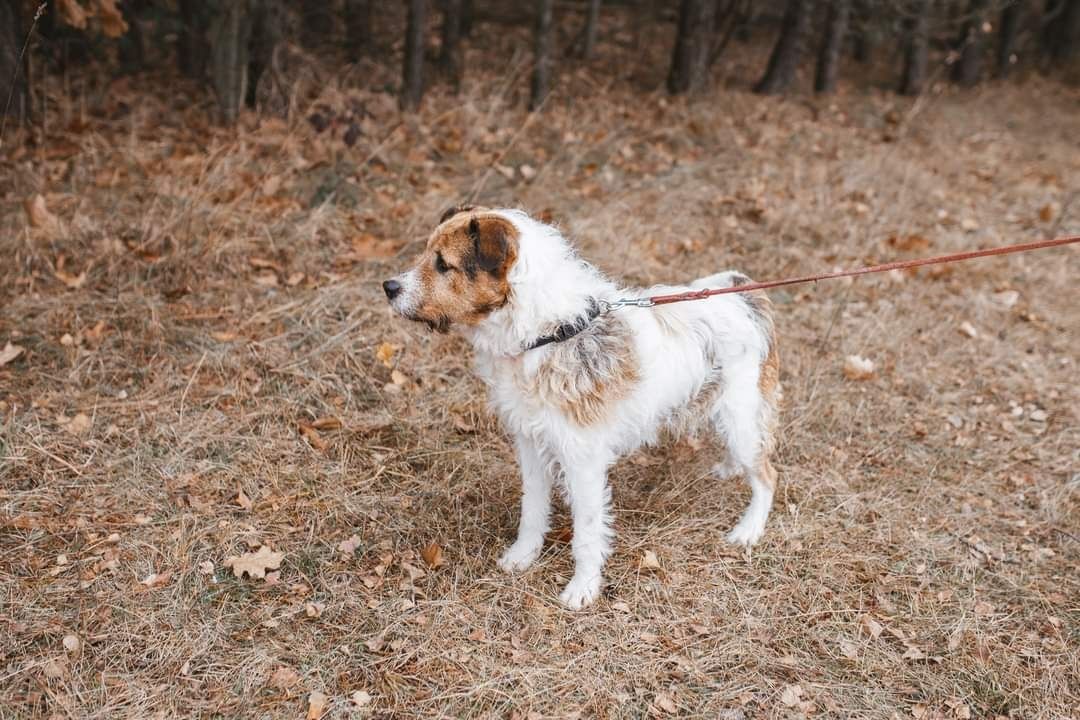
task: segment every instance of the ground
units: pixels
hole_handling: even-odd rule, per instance
[[[1080,702],[1080,401],[1076,247],[775,291],[784,391],[777,502],[763,542],[748,553],[722,541],[749,498],[744,484],[710,477],[718,450],[693,440],[636,453],[611,472],[618,537],[602,599],[580,613],[561,609],[556,595],[572,571],[563,509],[539,563],[518,578],[499,573],[495,562],[515,532],[519,488],[510,447],[488,414],[463,341],[391,317],[378,283],[404,266],[446,206],[468,199],[519,206],[557,222],[591,260],[630,283],[675,282],[733,267],[763,279],[1080,232],[1080,91],[1037,76],[960,93],[943,87],[914,102],[867,83],[843,86],[836,97],[757,98],[746,91],[765,48],[732,50],[710,91],[692,103],[663,95],[661,48],[652,73],[617,74],[629,50],[611,46],[590,71],[565,76],[542,113],[523,112],[527,57],[485,65],[474,56],[461,96],[434,86],[418,117],[400,117],[383,88],[397,69],[369,62],[350,72],[313,75],[319,97],[287,121],[247,116],[235,132],[206,126],[210,100],[195,88],[152,76],[53,84],[48,128],[28,137],[8,129],[0,185],[0,611],[0,717],[483,717],[626,717],[1071,718]],[[874,363],[869,378],[845,376],[845,359],[855,354]],[[488,50],[511,58],[512,38]]]

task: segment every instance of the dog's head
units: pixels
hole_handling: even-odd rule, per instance
[[[508,301],[510,293],[508,274],[517,256],[518,232],[513,223],[489,209],[461,205],[445,212],[412,269],[382,284],[393,310],[405,318],[426,323],[429,327],[444,332],[453,324],[476,325]]]

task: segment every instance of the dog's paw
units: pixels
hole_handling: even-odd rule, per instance
[[[733,458],[727,457],[723,462],[715,464],[712,469],[713,475],[720,480],[729,480],[734,478],[743,474],[744,470]]]
[[[728,534],[726,539],[730,543],[749,547],[756,544],[760,539],[764,532],[765,523],[754,518],[748,518],[744,517]]]
[[[503,554],[498,561],[499,567],[507,573],[521,572],[527,570],[539,556],[542,549],[542,544],[528,543],[523,543],[519,541],[510,546]]]
[[[567,585],[560,595],[560,601],[567,609],[578,610],[591,604],[599,596],[602,580],[599,575],[586,578],[575,575]]]

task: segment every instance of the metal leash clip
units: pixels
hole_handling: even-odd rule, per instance
[[[599,299],[597,301],[600,306],[602,315],[614,310],[625,307],[639,307],[646,308],[651,307],[655,304],[651,299],[647,298],[627,298],[610,301]]]

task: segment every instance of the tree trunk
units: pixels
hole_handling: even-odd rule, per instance
[[[349,59],[354,62],[373,50],[373,36],[372,27],[373,17],[371,0],[346,0],[345,10],[346,44]]]
[[[333,9],[330,3],[322,2],[306,2],[301,4],[303,40],[305,47],[317,48],[325,44],[332,39],[335,18]]]
[[[427,14],[427,0],[408,0],[408,6],[402,89],[400,100],[400,105],[403,110],[415,110],[419,107],[423,92],[423,72],[425,45],[425,33]]]
[[[249,44],[249,57],[246,102],[249,107],[258,107],[261,111],[284,117],[288,115],[292,89],[284,78],[284,54],[279,51],[286,39],[284,0],[261,0],[252,10],[252,29]]]
[[[552,31],[553,19],[553,0],[536,0],[536,18],[534,38],[535,48],[535,59],[531,85],[530,110],[534,111],[538,109],[546,98],[550,89],[550,78],[551,74],[553,35]]]
[[[584,38],[582,50],[582,58],[586,60],[591,59],[595,52],[598,32],[598,26],[601,4],[602,0],[588,0],[587,14],[584,32]]]
[[[919,95],[922,91],[927,77],[928,61],[928,0],[919,0],[911,9],[912,15],[905,19],[904,54],[904,65],[899,90],[901,94],[912,96]]]
[[[786,90],[793,81],[802,50],[803,39],[808,29],[811,13],[811,0],[787,0],[787,4],[782,22],[781,32],[772,52],[766,73],[754,88],[755,92],[761,94],[778,94]]]
[[[179,6],[182,28],[178,39],[177,54],[179,70],[188,77],[201,80],[205,76],[208,53],[206,12],[202,9],[205,3],[198,0],[180,0]]]
[[[1064,0],[1046,0],[1039,18],[1039,28],[1040,50],[1044,55],[1052,56],[1056,39],[1056,32],[1058,25],[1054,20],[1063,9]]]
[[[841,51],[847,30],[850,7],[850,0],[832,0],[829,6],[825,32],[818,58],[815,77],[815,91],[821,93],[832,93],[835,89]]]
[[[715,23],[716,0],[682,0],[680,6],[677,35],[667,85],[670,93],[677,94],[697,91],[704,85],[707,78],[710,57],[712,53],[712,33]]]
[[[720,57],[728,45],[731,39],[737,35],[740,27],[749,21],[750,10],[747,6],[751,0],[730,0],[721,11],[719,3],[715,12],[713,38],[708,64],[710,68]]]
[[[8,116],[24,120],[29,112],[28,94],[22,52],[24,40],[18,0],[0,0],[0,116]]]
[[[128,0],[121,4],[121,10],[127,22],[127,30],[117,40],[118,59],[122,72],[132,74],[140,72],[146,68],[146,45],[141,23],[139,21],[141,15],[146,11],[148,4],[145,0]]]
[[[1064,7],[1058,10],[1059,15],[1055,22],[1057,26],[1055,34],[1056,40],[1052,47],[1052,58],[1058,63],[1065,63],[1077,55],[1077,47],[1080,43],[1080,0],[1062,0]]]
[[[211,25],[210,71],[212,83],[218,99],[220,121],[224,124],[235,124],[245,99],[248,80],[249,46],[252,29],[252,3],[258,0],[227,0],[219,5]]]
[[[998,50],[997,57],[997,77],[1002,78],[1007,78],[1014,60],[1016,41],[1021,21],[1022,5],[1018,2],[1006,7],[1001,13]]]
[[[463,0],[445,0],[444,7],[444,16],[442,28],[442,41],[439,59],[440,70],[451,83],[456,90],[460,85],[462,73],[461,26]]]
[[[473,0],[462,0],[460,34],[465,38],[471,37],[474,23]]]
[[[346,46],[348,50],[350,60],[354,63],[362,57],[371,53],[376,49],[373,44],[375,36],[373,29],[372,0],[346,0],[345,7],[345,20]]]
[[[959,43],[960,56],[953,68],[953,79],[957,84],[967,87],[975,86],[980,78],[982,67],[982,58],[984,46],[984,33],[982,27],[986,19],[987,0],[971,0],[961,33]]]
[[[868,64],[872,57],[875,44],[872,29],[872,23],[874,19],[868,0],[855,0],[853,10],[853,57],[859,64]]]

